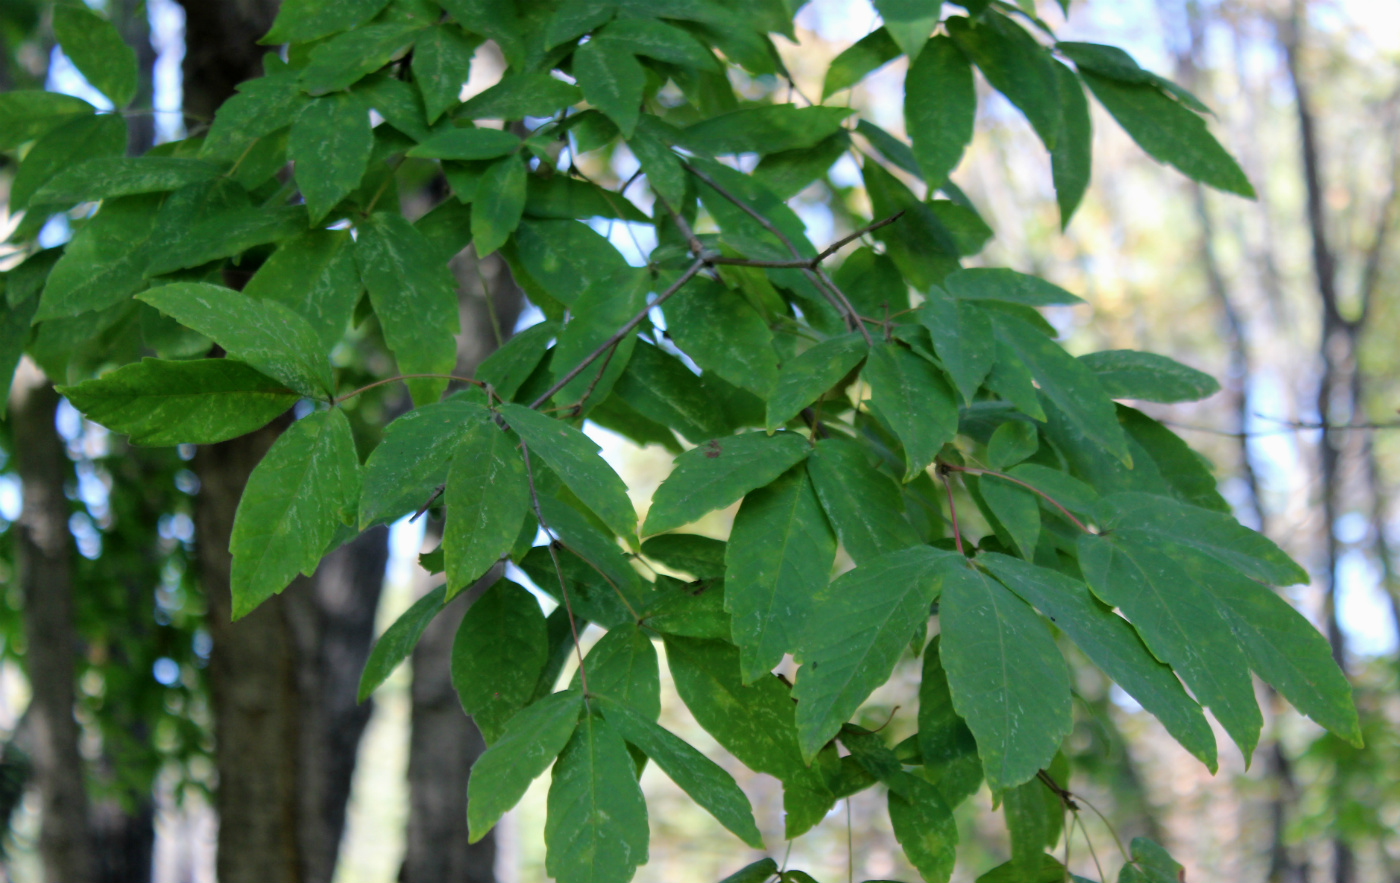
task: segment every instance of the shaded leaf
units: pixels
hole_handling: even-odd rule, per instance
[[[917,744],[926,777],[937,786],[949,807],[956,807],[975,792],[982,782],[982,771],[976,741],[963,719],[955,710],[941,656],[941,636],[936,636],[924,651],[919,693]]]
[[[112,23],[83,6],[56,5],[53,9],[52,27],[53,33],[64,53],[88,82],[107,97],[119,111],[129,104],[136,94],[138,77],[136,53],[123,39]]]
[[[363,490],[358,509],[359,526],[363,529],[377,522],[394,520],[426,503],[437,487],[446,482],[449,462],[469,432],[489,420],[489,412],[480,405],[461,397],[452,398],[416,408],[391,422],[384,430],[383,439],[368,459],[365,469]]]
[[[935,786],[914,776],[902,773],[904,786],[901,792],[892,787],[888,793],[887,805],[893,831],[905,854],[923,878],[931,883],[944,883],[951,878],[958,839],[957,826],[950,808]]]
[[[458,103],[461,90],[469,77],[472,58],[479,42],[449,24],[440,24],[418,37],[415,43],[412,65],[413,77],[423,97],[427,122],[433,125],[445,111]]]
[[[932,31],[939,21],[942,0],[875,0],[874,4],[882,19],[885,27],[903,52],[909,56],[911,62],[917,61]]]
[[[724,414],[699,377],[676,358],[647,343],[639,343],[635,348],[625,370],[614,385],[614,394],[639,413],[679,433],[689,442],[697,444],[726,433],[728,427]]]
[[[219,166],[196,159],[152,156],[133,157],[105,156],[85,160],[54,175],[31,197],[31,203],[37,205],[51,204],[69,206],[80,202],[100,200],[132,195],[174,190],[190,184],[213,180],[221,174]]]
[[[375,16],[388,4],[388,0],[284,0],[270,30],[258,41],[265,45],[281,43],[303,43],[353,28],[366,22]]]
[[[847,108],[831,107],[814,107],[800,108],[790,104],[781,104],[747,108],[717,115],[694,124],[683,130],[682,143],[686,148],[705,154],[716,155],[740,153],[754,153],[765,154],[812,147],[840,129],[843,121],[854,111]]]
[[[478,256],[484,257],[498,249],[516,228],[520,221],[525,207],[527,174],[525,165],[517,156],[507,156],[492,164],[484,175],[474,201],[471,221],[473,238]]]
[[[1057,60],[1054,65],[1060,103],[1062,127],[1051,155],[1052,176],[1061,220],[1061,230],[1065,229],[1081,201],[1090,183],[1092,159],[1092,123],[1089,106],[1081,83],[1075,73]]]
[[[546,621],[538,602],[527,590],[507,580],[500,580],[469,605],[456,633],[451,653],[451,679],[465,713],[472,716],[488,745],[500,739],[509,720],[530,701],[547,660],[548,644]]]
[[[513,437],[490,421],[480,420],[467,425],[452,458],[444,494],[447,516],[442,535],[449,599],[484,575],[511,547],[530,504],[525,470]]]
[[[422,28],[421,23],[410,21],[387,21],[356,28],[317,45],[311,49],[308,64],[301,70],[299,81],[303,89],[314,96],[343,90],[383,67],[402,52],[409,48]]]
[[[655,492],[643,530],[645,534],[661,533],[695,521],[708,512],[728,506],[756,488],[765,486],[805,458],[812,449],[800,434],[783,432],[770,436],[759,431],[722,439],[713,439],[677,457],[672,472]]]
[[[363,703],[411,653],[427,627],[444,606],[444,587],[440,586],[423,595],[393,622],[378,639],[371,650],[364,666],[357,693],[357,701]]]
[[[324,96],[307,104],[293,121],[288,144],[288,156],[295,164],[296,181],[304,197],[313,224],[323,219],[339,202],[358,188],[368,166],[373,145],[373,137],[367,110],[357,97],[346,94]]]
[[[629,881],[637,866],[647,861],[649,834],[646,805],[624,742],[608,722],[589,713],[582,719],[555,766],[549,794],[545,836],[547,873],[560,883],[601,883]]]
[[[957,165],[972,137],[977,101],[972,71],[965,57],[949,37],[940,35],[932,39],[911,65],[905,81],[905,127],[912,139],[914,156],[926,182],[934,187],[943,182]]]
[[[965,402],[970,403],[992,369],[996,351],[995,340],[988,315],[975,306],[949,297],[939,288],[931,292],[918,310],[919,321],[930,333],[936,353]]]
[[[244,293],[253,299],[276,301],[296,311],[310,322],[318,337],[323,351],[329,351],[345,333],[362,289],[355,262],[353,240],[347,231],[312,230],[282,243],[274,254],[265,261],[243,289]]]
[[[818,343],[784,365],[769,398],[767,408],[767,428],[769,432],[776,430],[831,389],[863,360],[869,348],[859,333],[852,332],[847,334]]]
[[[995,12],[987,12],[975,23],[965,17],[951,17],[945,23],[949,33],[963,52],[976,64],[991,85],[1023,113],[1047,148],[1054,150],[1061,127],[1060,106],[1052,57],[1033,37],[1009,18]]]
[[[943,285],[955,297],[966,300],[989,300],[1023,304],[1035,307],[1055,305],[1072,305],[1084,303],[1082,299],[1043,279],[1004,268],[969,268],[949,275]]]
[[[777,356],[773,346],[773,336],[760,314],[739,294],[716,283],[703,281],[697,278],[668,300],[663,308],[666,316],[668,333],[682,350],[702,368],[765,399],[778,379]]]
[[[512,132],[487,128],[446,128],[432,135],[422,143],[410,149],[407,156],[456,160],[482,160],[508,156],[518,151],[522,140]]]
[[[829,438],[818,441],[807,463],[807,468],[818,498],[843,547],[858,566],[884,554],[919,545],[919,537],[902,513],[903,505],[897,484],[877,469],[866,449],[855,443],[841,438]]]
[[[1194,401],[1208,397],[1221,389],[1218,382],[1209,375],[1158,354],[1126,350],[1112,350],[1090,353],[1078,358],[1097,375],[1106,393],[1113,398],[1124,398],[1165,403]]]
[[[573,70],[586,100],[607,115],[618,127],[624,138],[631,138],[638,119],[646,78],[643,68],[626,46],[612,41],[604,30],[601,35],[590,41],[575,52]]]
[[[574,105],[582,99],[579,88],[543,73],[520,73],[507,77],[467,101],[460,110],[459,117],[471,119],[520,119],[527,116],[538,117],[550,117],[561,108]]]
[[[901,55],[901,49],[886,28],[880,27],[860,39],[838,55],[831,63],[825,76],[822,92],[823,100],[838,92],[856,85],[866,76]]]
[[[486,835],[501,817],[519,801],[533,780],[546,770],[568,743],[576,728],[583,705],[583,696],[575,690],[551,694],[520,711],[507,722],[501,736],[473,764],[468,782],[468,821],[470,841],[476,842]]]
[[[896,344],[884,343],[873,347],[862,375],[871,388],[870,407],[890,427],[905,449],[905,472],[902,481],[909,482],[933,462],[944,444],[952,440],[957,428],[957,410],[951,389],[935,367],[909,350]]]
[[[89,115],[95,111],[92,105],[80,98],[44,90],[14,90],[0,93],[0,150],[11,150],[26,142],[37,138],[75,117]]]

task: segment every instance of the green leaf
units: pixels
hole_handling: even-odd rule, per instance
[[[1105,496],[1096,509],[1101,526],[1105,531],[1141,533],[1156,542],[1172,544],[1199,552],[1262,582],[1282,586],[1309,583],[1308,573],[1265,536],[1244,526],[1227,513],[1210,511],[1151,494],[1127,492]]]
[[[842,52],[831,62],[824,79],[822,94],[823,101],[835,93],[854,86],[871,73],[893,60],[901,54],[901,49],[885,27],[880,27],[868,34]]]
[[[1029,876],[1025,875],[1024,869],[1009,861],[978,877],[975,883],[1064,883],[1067,879],[1074,883],[1088,882],[1074,874],[1066,878],[1066,869],[1055,858],[1048,854],[1041,854],[1037,871]]]
[[[550,364],[556,382],[581,363],[645,306],[651,279],[643,272],[629,270],[624,274],[596,283],[581,293],[571,311],[572,316],[559,335]],[[554,395],[555,404],[566,408],[577,405],[579,410],[570,413],[583,416],[608,397],[629,362],[637,343],[636,334],[628,334],[620,340],[610,354],[596,360]]]
[[[872,349],[862,375],[871,390],[870,407],[891,429],[904,447],[906,465],[903,482],[911,481],[934,461],[943,445],[952,440],[957,428],[957,410],[951,389],[935,367],[908,349],[893,343],[881,343]]]
[[[9,197],[10,211],[16,211],[29,205],[32,196],[57,174],[70,167],[92,158],[124,155],[127,144],[127,124],[119,114],[75,116],[39,138],[26,153],[12,181]],[[44,211],[36,202],[34,211]]]
[[[329,396],[332,386],[330,367],[314,331],[303,317],[277,302],[255,300],[234,290],[204,283],[175,283],[146,291],[139,298],[184,325],[214,340],[232,356],[247,363],[305,396],[323,399]]]
[[[1043,279],[1004,268],[973,268],[959,271],[948,276],[944,284],[948,292],[957,298],[965,300],[988,300],[1022,304],[1034,307],[1057,305],[1073,305],[1085,303],[1082,299]]]
[[[308,64],[302,69],[299,79],[301,87],[313,97],[343,90],[383,67],[401,53],[410,48],[415,38],[424,29],[420,23],[411,21],[365,25],[356,28],[317,45],[311,50]]]
[[[790,104],[780,104],[747,108],[717,115],[694,124],[683,130],[682,143],[687,149],[710,155],[749,153],[767,154],[812,147],[842,128],[842,123],[853,112],[850,108],[818,107],[800,108]]]
[[[355,254],[360,274],[389,345],[403,374],[444,374],[451,371],[457,360],[455,336],[459,329],[456,286],[450,271],[430,242],[396,212],[375,213],[358,225]],[[446,379],[414,379],[407,382],[415,404],[423,404],[438,398],[447,385]]]
[[[501,817],[519,801],[533,780],[546,770],[568,743],[576,728],[583,705],[583,696],[575,690],[551,694],[520,711],[508,721],[501,735],[473,764],[468,782],[468,821],[470,842],[476,842],[486,835]]]
[[[1006,531],[1020,555],[1027,560],[1033,559],[1040,535],[1040,510],[1038,498],[1030,490],[993,475],[986,475],[977,479],[976,488],[992,515]]]
[[[1193,555],[1185,560],[1186,567],[1214,596],[1225,619],[1237,637],[1254,671],[1303,713],[1359,749],[1362,745],[1362,736],[1347,679],[1334,660],[1328,642],[1313,625],[1277,593],[1258,583]]]
[[[940,601],[940,656],[946,671],[954,706],[974,734],[987,783],[995,793],[1032,779],[1038,770],[1048,765],[1072,726],[1069,671],[1045,624],[1027,605],[1000,584],[969,565],[947,569]]]
[[[1146,84],[1153,85],[1169,93],[1183,105],[1200,114],[1210,114],[1210,109],[1184,88],[1156,74],[1141,68],[1129,53],[1117,47],[1099,44],[1079,42],[1057,42],[1055,49],[1071,59],[1079,69],[1127,83]]]
[[[441,0],[442,7],[468,31],[495,40],[499,45],[512,68],[521,68],[523,60],[522,24],[518,18],[515,4],[506,0]]]
[[[584,716],[555,766],[548,798],[548,810],[545,828],[546,872],[559,883],[623,883],[631,879],[636,867],[647,861],[649,837],[646,804],[623,740],[607,721],[590,714]]]
[[[559,324],[546,320],[516,333],[482,362],[475,373],[477,378],[492,385],[496,394],[503,400],[511,400],[539,365],[546,352],[549,343],[559,333]]]
[[[507,156],[490,165],[483,177],[473,205],[472,222],[472,234],[477,254],[483,258],[498,249],[518,226],[525,206],[527,173],[524,163],[517,156]]]
[[[520,138],[512,132],[486,128],[448,128],[434,134],[425,141],[409,150],[407,156],[456,160],[482,160],[508,156],[517,152],[522,144]]]
[[[925,180],[932,187],[938,186],[957,165],[972,137],[977,101],[972,71],[965,57],[949,37],[941,35],[928,41],[928,46],[910,66],[905,83],[905,127],[912,139],[914,155]]]
[[[778,864],[771,858],[766,857],[748,865],[723,879],[720,883],[766,883],[779,872]]]
[[[566,219],[604,218],[625,220],[640,223],[650,223],[651,219],[628,200],[617,193],[584,181],[557,174],[546,177],[531,175],[527,178],[525,216],[537,218]]]
[[[595,644],[584,659],[583,666],[588,678],[588,696],[603,697],[653,721],[659,717],[661,704],[658,657],[651,639],[634,624],[626,624],[611,629]],[[581,678],[576,670],[570,689],[581,687]]]
[[[412,67],[414,80],[422,94],[428,123],[433,124],[448,109],[458,104],[461,90],[469,78],[472,59],[480,41],[468,36],[455,26],[443,23],[420,35],[415,43]]]
[[[1190,178],[1217,189],[1253,199],[1256,193],[1241,168],[1210,133],[1204,120],[1179,102],[1168,97],[1155,85],[1128,83],[1102,76],[1081,68],[1080,76],[1098,100],[1142,149],[1156,160],[1173,166]]]
[[[806,765],[798,747],[794,718],[794,706],[787,687],[777,677],[765,676],[748,685],[741,682],[738,651],[726,642],[667,637],[665,641],[667,661],[678,693],[699,724],[727,750],[752,770],[775,776],[784,782],[785,804],[789,809],[786,835],[795,836],[811,824],[793,817],[799,796],[789,803],[788,795],[802,795],[830,807],[833,798],[819,769]]]
[[[827,584],[837,544],[805,469],[795,467],[767,486],[748,494],[735,517],[725,556],[725,609],[733,616],[733,638],[741,653],[743,681],[747,684],[765,676],[796,644],[804,616],[809,612],[816,587]]]
[[[582,97],[579,88],[544,73],[520,73],[509,76],[475,96],[464,104],[457,116],[466,119],[495,119],[512,120],[527,117],[550,117],[560,109],[578,103]]]
[[[762,838],[758,829],[747,797],[728,773],[689,744],[643,715],[625,706],[604,697],[600,704],[604,715],[617,729],[625,740],[640,749],[698,804],[709,812],[728,829],[747,844],[757,849],[763,849]]]
[[[1135,458],[1149,459],[1161,476],[1164,487],[1150,487],[1146,481],[1141,487],[1143,491],[1168,493],[1180,501],[1203,508],[1228,513],[1233,510],[1218,491],[1212,464],[1201,454],[1188,446],[1185,441],[1159,422],[1132,408],[1119,404],[1117,408],[1120,422],[1135,448]],[[1145,464],[1134,471],[1146,474],[1148,470]]]
[[[1219,391],[1220,387],[1217,381],[1209,375],[1158,354],[1126,350],[1111,350],[1086,354],[1078,358],[1096,374],[1106,393],[1113,398],[1123,398],[1164,403],[1195,401],[1208,397]]]
[[[93,114],[95,110],[91,104],[79,98],[59,93],[40,90],[17,90],[0,93],[0,150],[9,151],[28,141],[36,139],[73,118]]]
[[[300,573],[312,574],[339,525],[351,521],[360,490],[360,467],[349,422],[340,408],[309,415],[289,426],[250,475],[235,515],[229,546],[233,559],[231,578],[234,619],[244,616],[273,594],[279,593]]]
[[[918,310],[918,320],[930,333],[936,354],[965,401],[970,404],[994,365],[996,348],[991,323],[986,313],[971,304],[948,297],[940,289],[932,291]]]
[[[697,376],[678,359],[645,342],[641,342],[635,347],[625,370],[614,385],[614,394],[639,413],[677,432],[692,444],[699,444],[709,439],[726,434],[728,426],[721,408]]]
[[[1208,707],[1249,760],[1262,724],[1246,659],[1233,632],[1222,618],[1215,601],[1185,570],[1174,554],[1130,532],[1115,530],[1103,536],[1082,536],[1078,542],[1081,568],[1094,594],[1107,604],[1120,608],[1156,657],[1171,665],[1200,703]]]
[[[692,583],[683,583],[661,574],[657,580],[657,588],[663,592],[660,599],[653,603],[644,615],[645,625],[663,635],[729,640],[732,632],[731,618],[724,610],[724,586],[722,578],[700,579]],[[668,534],[663,537],[676,537],[685,535]]]
[[[205,159],[235,162],[258,141],[291,125],[300,110],[310,99],[298,89],[295,71],[286,71],[251,79],[238,84],[236,93],[221,104],[200,151],[200,156]]]
[[[989,83],[1023,113],[1047,148],[1054,150],[1061,127],[1060,104],[1052,56],[1032,36],[1007,17],[989,11],[975,23],[964,17],[951,17],[944,23],[958,47],[980,68]]]
[[[32,320],[39,301],[32,295],[16,305],[0,307],[0,418],[4,417],[15,372],[30,337]],[[12,272],[4,279],[11,287],[13,283]]]
[[[983,781],[976,740],[964,721],[955,710],[941,656],[941,636],[936,636],[924,652],[919,691],[918,726],[917,742],[926,777],[935,785],[950,807],[956,807],[975,792]]]
[[[512,437],[489,420],[472,423],[464,432],[454,453],[445,488],[446,521],[443,532],[448,598],[453,597],[487,572],[511,547],[520,529],[521,520],[530,507],[529,490],[524,467]]]
[[[987,450],[988,462],[995,470],[1004,471],[1026,459],[1036,452],[1039,446],[1038,433],[1034,424],[1024,420],[1009,420],[1000,425],[993,433],[988,443]]]
[[[1151,655],[1129,623],[1093,599],[1084,583],[1054,571],[992,552],[979,557],[993,575],[1021,598],[1044,613],[1083,650],[1090,660],[1160,721],[1172,736],[1213,771],[1217,768],[1215,738],[1198,704],[1186,694],[1171,668]]]
[[[358,688],[357,701],[363,703],[411,653],[427,627],[444,606],[444,586],[439,586],[421,597],[394,621],[376,641],[366,661]]]
[[[231,359],[168,361],[147,358],[77,385],[58,389],[87,418],[130,437],[131,443],[143,445],[211,444],[233,438],[258,429],[291,407],[301,396],[244,364]]]
[[[858,566],[884,554],[919,545],[919,537],[902,513],[903,505],[897,484],[876,468],[876,461],[863,446],[841,438],[829,438],[819,441],[807,463],[807,469],[821,504],[843,547]]]
[[[958,269],[959,246],[952,234],[930,207],[918,198],[900,181],[876,162],[867,162],[862,168],[862,174],[876,219],[889,217],[898,212],[904,212],[899,221],[881,228],[873,233],[874,238],[885,244],[887,253],[894,261],[910,285],[919,290],[926,290],[942,283],[947,274]]]
[[[1165,849],[1150,839],[1143,837],[1135,837],[1130,844],[1132,863],[1124,867],[1119,879],[1120,883],[1126,883],[1130,880],[1146,883],[1180,883],[1185,877],[1185,868],[1170,857]]]
[[[388,4],[388,0],[284,0],[270,30],[258,42],[265,45],[284,43],[305,43],[361,25],[373,18]]]
[[[464,712],[473,718],[488,745],[500,739],[509,720],[530,701],[548,657],[547,626],[538,602],[526,589],[507,580],[499,580],[468,607],[455,636],[451,657],[451,678]]]
[[[319,223],[339,202],[358,188],[366,172],[373,147],[373,137],[367,109],[357,97],[343,93],[313,100],[305,106],[292,124],[288,147],[289,158],[295,162],[296,182],[303,195],[313,224]]]
[[[262,265],[243,289],[244,293],[255,300],[276,301],[294,310],[308,320],[316,332],[323,352],[329,352],[346,332],[362,289],[354,259],[354,243],[348,231],[312,230],[281,243],[276,252]]]
[[[598,454],[599,447],[580,431],[559,420],[551,418],[522,406],[508,403],[501,406],[501,412],[509,424],[529,446],[531,453],[542,459],[574,494],[616,534],[633,543],[636,531],[636,515],[623,481]]]
[[[135,157],[105,156],[86,160],[56,174],[34,194],[30,202],[35,205],[73,205],[80,202],[111,199],[116,197],[173,190],[190,184],[213,180],[221,174],[219,166],[197,159],[149,156]]]
[[[1042,394],[1057,406],[1080,433],[1114,456],[1127,467],[1132,463],[1126,438],[1118,422],[1113,405],[1092,371],[1068,354],[1062,347],[1019,319],[998,312],[992,315],[998,338],[1008,346],[1029,370]]]
[[[654,193],[674,208],[681,206],[685,200],[687,175],[679,159],[669,146],[668,139],[659,131],[662,127],[654,123],[657,117],[646,115],[638,120],[638,127],[627,144],[636,157]]]
[[[146,278],[167,274],[179,269],[195,267],[220,258],[236,256],[250,248],[295,237],[307,230],[308,215],[305,206],[255,207],[236,207],[211,213],[191,226],[181,229],[176,240],[164,246],[161,240],[162,233],[182,219],[180,215],[167,219],[167,211],[180,195],[178,191],[166,200],[148,248],[139,254]]]
[[[1062,127],[1051,155],[1052,174],[1061,221],[1061,230],[1065,229],[1087,190],[1091,176],[1092,154],[1092,123],[1089,106],[1078,77],[1063,63],[1056,61],[1054,65],[1061,110]]]
[[[668,333],[680,348],[702,368],[762,398],[767,398],[778,378],[777,355],[773,347],[773,336],[762,316],[739,293],[715,283],[695,278],[666,302],[664,308]]]
[[[150,256],[145,247],[155,227],[155,214],[160,206],[160,196],[134,196],[106,201],[99,212],[73,235],[43,288],[36,320],[58,319],[121,304],[146,285],[143,271]]]
[[[719,66],[712,50],[685,31],[659,20],[643,18],[623,18],[608,24],[600,33],[609,45],[634,54],[677,65],[704,70],[718,70]]]
[[[391,422],[384,431],[383,439],[366,462],[363,487],[358,509],[359,526],[362,530],[380,521],[391,521],[406,513],[414,511],[427,501],[437,487],[445,483],[449,463],[468,433],[476,426],[489,421],[489,412],[480,405],[461,397],[454,397],[414,409]]]
[[[54,36],[67,57],[92,86],[111,100],[117,110],[126,107],[136,95],[138,80],[136,52],[125,43],[113,24],[85,7],[79,6],[56,5],[53,10],[52,27]]]
[[[859,332],[850,333],[824,341],[806,350],[784,365],[770,396],[767,407],[767,431],[774,431],[830,390],[865,358],[868,348]]]
[[[642,543],[643,554],[670,569],[686,573],[699,580],[720,578],[724,577],[726,544],[722,541],[703,536],[691,534],[670,533],[649,538]]]
[[[609,39],[606,31],[574,52],[573,70],[586,100],[607,115],[618,127],[625,138],[630,138],[636,126],[646,81],[645,71],[625,45]]]
[[[765,486],[805,458],[812,449],[800,434],[784,432],[769,436],[759,431],[710,441],[679,456],[671,473],[655,492],[643,530],[643,534],[658,534],[693,522],[709,512],[729,506],[756,488]]]
[[[921,57],[921,51],[929,40],[929,36],[939,21],[941,9],[941,0],[874,0],[874,4],[882,19],[885,27],[903,52],[908,55],[912,63]]]
[[[887,806],[894,834],[909,860],[925,880],[931,883],[946,883],[952,874],[958,837],[957,825],[948,804],[935,786],[915,776],[903,774],[903,794],[893,788],[888,793]]]
[[[792,694],[797,701],[796,724],[804,758],[809,761],[839,730],[875,688],[887,681],[919,623],[927,621],[943,580],[951,568],[966,568],[961,556],[926,546],[917,546],[874,558],[814,592],[793,654],[802,665]]]
[[[629,269],[627,262],[609,241],[582,221],[532,220],[527,218],[521,221],[514,235],[501,251],[510,266],[513,276],[536,304],[540,304],[551,319],[562,320],[563,307],[572,305],[583,291],[600,280],[610,278]],[[552,304],[556,311],[549,312]]]

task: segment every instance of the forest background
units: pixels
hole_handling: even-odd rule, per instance
[[[1049,313],[1074,353],[1127,347],[1164,353],[1220,378],[1225,391],[1201,403],[1152,410],[1211,458],[1238,517],[1276,540],[1314,575],[1291,599],[1322,629],[1354,681],[1368,748],[1357,752],[1263,693],[1267,738],[1249,771],[1228,754],[1212,778],[1138,708],[1085,672],[1078,685],[1098,720],[1071,741],[1080,790],[1127,836],[1147,833],[1168,846],[1192,879],[1400,881],[1400,582],[1395,497],[1400,479],[1396,226],[1400,224],[1400,4],[1384,2],[1083,1],[1064,26],[1053,4],[1039,4],[1062,38],[1121,44],[1145,66],[1189,87],[1215,110],[1217,136],[1239,158],[1260,196],[1252,203],[1204,190],[1145,158],[1117,128],[1096,117],[1094,182],[1075,221],[1063,234],[1034,134],[1008,103],[988,100],[956,179],[998,234],[976,262],[1031,271],[1084,296],[1092,306]],[[193,513],[201,482],[187,452],[131,449],[60,402],[48,413],[67,456],[57,477],[70,503],[77,625],[83,645],[77,683],[105,880],[214,880],[209,648],[204,601],[188,567],[196,553]],[[309,857],[306,880],[542,879],[543,781],[493,839],[470,851],[450,821],[473,750],[470,729],[441,674],[454,623],[443,616],[406,666],[365,706],[315,709],[322,732],[340,735],[333,759],[283,758],[350,789],[322,788],[298,831]],[[275,3],[111,0],[104,9],[137,52],[141,81],[130,137],[158,143],[197,125],[260,56],[254,42],[275,15]],[[356,682],[370,628],[378,633],[431,584],[415,563],[424,528],[399,524],[345,550],[287,603],[297,637],[329,648],[295,677]],[[6,823],[4,872],[17,881],[39,880],[36,802],[26,758],[25,612],[13,579],[0,595],[0,730],[0,809]],[[654,771],[642,780],[655,817],[651,860],[637,880],[716,880],[746,861],[737,844]],[[913,877],[867,794],[858,796],[793,845],[792,859],[826,880],[845,878],[849,854],[857,877]],[[48,3],[0,2],[0,90],[41,86],[102,102],[55,46]],[[814,0],[798,15],[798,43],[777,41],[799,92],[817,95],[832,58],[880,22],[866,2]],[[472,366],[492,347],[488,303],[499,321],[521,329],[537,318],[498,261],[457,260],[464,324],[458,363]],[[857,175],[841,163],[792,202],[818,247],[851,231],[851,211],[868,205]],[[672,457],[659,448],[638,448],[598,432],[608,456],[643,502],[664,476]],[[901,61],[852,89],[850,103],[898,135]],[[985,791],[959,812],[964,842],[993,858],[1006,850]],[[777,791],[735,767],[766,835],[778,836],[781,816]],[[0,476],[0,526],[20,518],[22,490],[10,455]],[[598,225],[626,255],[644,253],[643,231],[621,222]],[[624,182],[637,167],[628,154],[586,172],[605,187]],[[666,724],[704,747],[706,738],[678,702],[665,706]],[[484,50],[474,62],[469,92],[492,82],[500,63]],[[1,577],[13,574],[10,531],[0,534]],[[760,78],[742,85],[755,96],[789,85]],[[22,430],[12,417],[1,445],[11,454]],[[61,243],[67,230],[51,223],[44,244]],[[0,168],[0,203],[13,182],[11,169]],[[1106,845],[1112,835],[1092,819],[1090,833]],[[336,855],[337,813],[346,820],[343,845]],[[722,535],[729,511],[705,525]],[[0,212],[0,230],[19,220]]]

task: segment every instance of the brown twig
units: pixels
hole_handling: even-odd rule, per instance
[[[1085,525],[1054,498],[1045,492],[1028,483],[1003,473],[994,470],[941,463],[940,470],[961,472],[976,475],[984,475],[1003,479],[1033,492],[1054,506],[1070,521],[1084,533],[1097,536],[1097,532]]]
[[[415,374],[399,375],[373,382],[352,391],[342,396],[331,398],[330,405],[338,405],[371,389],[394,382],[412,379],[443,379],[471,384],[481,388],[488,387],[485,382],[476,379],[446,374],[421,373]]]
[[[936,472],[945,487],[949,509],[950,519],[956,548],[959,555],[966,556],[962,541],[951,484],[948,478],[948,467],[941,464]]]

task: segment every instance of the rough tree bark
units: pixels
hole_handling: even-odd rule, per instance
[[[59,397],[43,374],[27,358],[21,360],[11,388],[9,408],[17,472],[22,483],[23,512],[15,526],[16,564],[25,607],[26,666],[33,697],[27,713],[34,777],[39,792],[42,820],[38,848],[46,880],[68,883],[92,883],[96,880],[79,731],[74,715],[76,634],[73,623],[72,541],[68,529],[69,506],[62,489],[72,470],[54,422]]]
[[[466,787],[470,766],[485,748],[475,724],[463,713],[450,679],[450,647],[471,593],[464,593],[427,628],[412,655],[413,675],[409,771],[410,803],[405,857],[400,876],[401,883],[494,883],[495,836],[469,845],[466,824]],[[462,331],[458,338],[458,361],[454,374],[471,377],[479,363],[498,346],[497,331],[508,336],[523,305],[523,295],[498,256],[479,262],[470,249],[457,256],[451,264],[459,285],[459,309]]]

